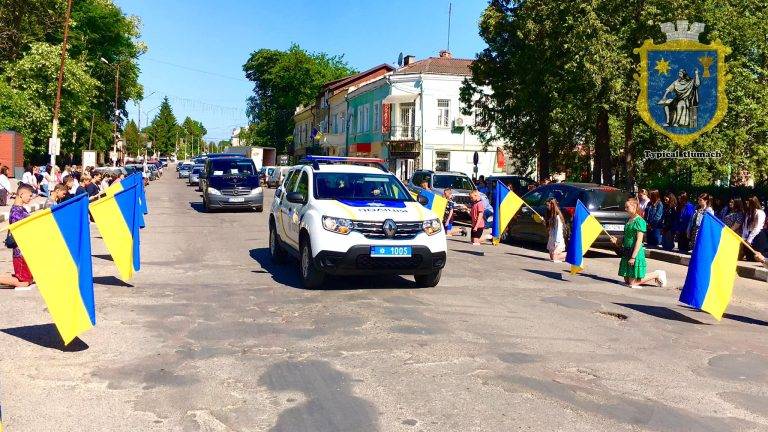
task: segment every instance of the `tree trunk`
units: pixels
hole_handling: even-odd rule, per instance
[[[629,105],[626,110],[625,121],[625,138],[624,159],[626,183],[627,190],[633,191],[635,186],[635,181],[633,161],[634,160],[633,147],[633,131],[634,117],[632,114],[632,109]]]
[[[543,114],[538,126],[537,147],[537,162],[538,179],[540,182],[550,177],[550,164],[549,135],[550,131],[549,112]]]
[[[613,184],[613,176],[611,162],[610,140],[609,117],[607,110],[600,108],[597,118],[596,131],[596,143],[595,148],[596,158],[596,162],[599,160],[599,165],[596,163],[593,179],[600,180],[599,183]]]

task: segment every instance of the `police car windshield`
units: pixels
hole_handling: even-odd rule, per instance
[[[315,198],[320,199],[347,200],[376,200],[399,201],[413,201],[412,197],[393,175],[379,174],[347,173],[326,173],[316,172],[315,177]]]

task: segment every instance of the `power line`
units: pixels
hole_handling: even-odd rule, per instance
[[[243,78],[230,76],[218,73],[195,68],[174,63],[162,60],[146,57],[144,59],[154,62],[171,66],[199,73],[215,76],[226,79],[238,81],[243,82],[251,82],[248,80]]]

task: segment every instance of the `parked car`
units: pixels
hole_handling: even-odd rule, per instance
[[[148,180],[152,180],[153,181],[159,178],[159,174],[156,170],[152,171],[149,166],[145,172],[143,164],[130,164],[125,166],[125,167],[129,174],[136,172],[143,173],[144,178]]]
[[[436,194],[442,195],[445,188],[450,187],[453,191],[452,199],[458,205],[454,212],[454,220],[464,222],[471,221],[469,210],[472,204],[469,194],[472,191],[477,189],[474,183],[469,176],[461,172],[420,170],[414,172],[407,186],[412,192],[418,192],[421,188],[421,183],[426,180],[429,185],[429,189]]]
[[[168,166],[169,159],[166,157],[161,157],[159,160],[164,168]]]
[[[156,180],[160,178],[162,174],[162,170],[155,164],[147,164],[147,168],[149,172],[149,176],[150,180]]]
[[[263,211],[263,192],[255,165],[252,159],[241,156],[236,158],[209,158],[203,170],[205,179],[202,189],[203,195],[203,206],[207,212],[213,209],[236,208],[249,208],[259,212]]]
[[[271,175],[267,179],[267,187],[278,187],[283,181],[288,172],[290,171],[291,167],[282,166],[280,167],[276,167],[273,171]]]
[[[268,180],[269,178],[277,167],[273,166],[265,166],[261,168],[260,173],[260,179],[262,183],[262,184],[267,185]]]
[[[200,176],[205,166],[195,164],[192,168],[188,177],[188,183],[191,187],[193,185],[198,186],[199,191],[200,180]]]
[[[95,172],[102,174],[111,175],[119,175],[121,174],[127,176],[129,173],[126,169],[125,167],[97,167],[96,169],[95,167]]]
[[[514,191],[518,196],[522,196],[528,192],[529,185],[536,184],[536,181],[528,177],[516,175],[490,175],[486,180],[489,201],[493,204],[494,202],[494,193],[497,181],[500,181]]]
[[[624,205],[630,194],[614,187],[588,183],[555,183],[538,187],[522,197],[524,201],[538,212],[542,217],[546,217],[546,203],[549,198],[555,198],[560,205],[567,227],[570,226],[578,199],[583,203],[607,231],[621,242],[623,238],[623,230],[628,217],[624,210]],[[546,244],[548,240],[548,233],[544,225],[535,221],[533,212],[528,208],[524,206],[517,216],[510,222],[506,237],[510,240],[519,240],[532,242],[540,244]],[[602,232],[595,242],[595,246],[612,248],[610,238]],[[567,239],[570,233],[568,228],[565,233]]]

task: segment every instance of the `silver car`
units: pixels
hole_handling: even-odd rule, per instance
[[[203,165],[194,165],[192,168],[188,177],[188,183],[191,187],[192,185],[199,186],[200,184],[200,175],[203,170]]]
[[[178,171],[178,178],[189,178],[190,173],[192,168],[192,164],[181,164]]]

